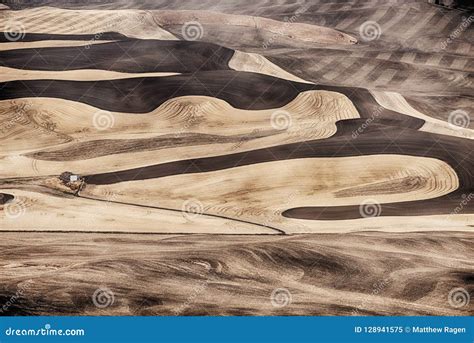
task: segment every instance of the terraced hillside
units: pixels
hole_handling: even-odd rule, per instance
[[[3,239],[0,281],[0,301],[10,304],[1,313],[11,314],[258,315],[365,315],[382,314],[459,315],[472,313],[474,238],[474,129],[472,121],[474,52],[471,23],[474,17],[468,10],[437,6],[424,1],[271,2],[257,1],[245,6],[233,1],[208,1],[82,2],[41,1],[31,5],[4,1],[0,13],[3,30],[0,39],[0,235]]]

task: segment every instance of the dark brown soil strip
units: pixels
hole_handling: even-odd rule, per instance
[[[27,33],[17,42],[30,42],[48,40],[82,40],[86,41],[93,40],[122,40],[131,39],[126,36],[120,33],[114,32],[102,32],[104,33],[90,34],[59,34],[37,33]],[[0,32],[0,42],[12,42],[8,39],[9,35],[5,32]]]
[[[394,111],[387,109],[378,104],[372,95],[368,90],[363,88],[317,85],[315,89],[337,92],[346,95],[352,102],[362,118],[366,119],[368,124],[383,122],[383,125],[397,126],[415,129],[419,129],[424,125],[425,121],[421,119],[410,116]]]
[[[293,99],[302,91],[314,89],[314,85],[293,82],[255,73],[231,71],[207,71],[190,74],[161,77],[135,78],[100,81],[74,81],[50,80],[13,81],[0,84],[0,100],[16,99],[27,97],[46,97],[57,98],[81,102],[102,109],[111,111],[135,113],[146,113],[153,110],[166,101],[174,97],[189,95],[197,95],[215,97],[219,98],[229,103],[234,107],[244,109],[258,110],[282,107]]]
[[[234,54],[233,50],[210,43],[199,42],[128,39],[121,41],[83,46],[61,47],[9,50],[0,52],[0,60],[3,66],[21,69],[55,71],[86,69],[98,69],[122,72],[167,72],[188,73],[198,71],[221,70],[229,70],[228,62]],[[105,40],[104,36],[100,35],[97,39]]]
[[[362,206],[358,205],[324,207],[316,206],[300,207],[288,209],[282,213],[283,217],[311,220],[331,220],[358,219],[364,217],[364,212],[366,217],[370,217],[371,213],[375,216],[410,216],[462,214],[474,213],[474,193],[462,191],[456,191],[447,195],[432,199],[391,203],[376,204],[372,205],[378,207],[375,214]],[[464,205],[463,200],[466,200]],[[366,206],[373,206],[369,204]]]

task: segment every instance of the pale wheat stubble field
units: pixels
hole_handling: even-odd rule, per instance
[[[40,1],[30,5],[5,1],[0,9],[3,31],[0,37],[0,302],[2,314],[175,315],[464,315],[473,313],[474,241],[473,161],[472,14],[468,9],[436,6],[423,1],[410,3],[378,1],[275,3],[257,1],[246,5],[232,1],[183,1],[64,3],[60,1]]]

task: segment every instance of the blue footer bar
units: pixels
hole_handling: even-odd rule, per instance
[[[453,342],[474,343],[474,317],[468,317],[2,317],[0,321],[0,343],[15,342],[164,342],[220,342],[289,342],[293,343],[302,342],[418,342]]]

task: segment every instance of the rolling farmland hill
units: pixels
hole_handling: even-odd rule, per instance
[[[422,1],[378,0],[330,1],[254,1],[246,6],[230,0],[179,1],[36,1],[32,4],[4,1],[0,7],[0,147],[0,305],[7,303],[1,314],[16,315],[462,315],[473,314],[474,267],[474,158],[473,81],[474,59],[472,11],[460,2],[449,6]]]

